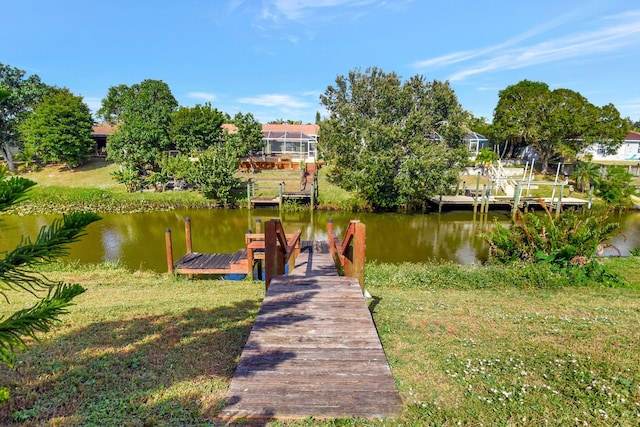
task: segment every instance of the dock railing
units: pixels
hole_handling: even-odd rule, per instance
[[[333,221],[329,220],[327,227],[327,232],[330,252],[334,260],[336,268],[346,276],[357,278],[360,284],[362,290],[364,293],[364,270],[366,246],[366,225],[357,220],[351,220],[345,233],[344,239],[340,240],[333,229]]]
[[[279,219],[271,219],[265,224],[264,243],[265,271],[265,285],[267,290],[273,277],[285,274],[285,265],[289,263],[289,271],[293,270],[293,264],[300,251],[300,242],[301,230],[299,230],[288,238]]]

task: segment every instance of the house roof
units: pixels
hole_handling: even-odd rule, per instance
[[[640,143],[640,132],[630,131],[625,138],[625,141],[639,141]]]
[[[264,134],[277,135],[288,135],[288,137],[299,137],[302,135],[318,135],[319,126],[314,124],[262,124],[262,131]],[[233,133],[237,132],[237,128],[234,124],[226,123],[221,126],[222,128],[229,133]]]
[[[93,135],[110,135],[114,133],[117,127],[117,126],[106,123],[99,123],[101,124],[94,125],[93,128]]]
[[[298,133],[302,133],[308,135],[318,135],[319,126],[315,124],[265,124],[262,127],[263,132],[277,132]]]
[[[237,132],[237,126],[233,124],[229,123],[223,123],[221,127],[222,127],[223,130],[230,134]]]

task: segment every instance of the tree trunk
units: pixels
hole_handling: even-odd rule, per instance
[[[8,142],[3,142],[0,146],[0,150],[4,158],[8,165],[8,167],[10,171],[14,171],[15,170],[15,166],[13,160],[13,158]]]

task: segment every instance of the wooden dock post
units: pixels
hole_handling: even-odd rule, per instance
[[[186,249],[186,253],[190,255],[193,251],[192,250],[192,246],[191,225],[191,221],[189,217],[185,217],[185,229]]]
[[[354,267],[352,277],[356,277],[359,281],[362,292],[364,293],[364,268],[365,264],[366,242],[366,225],[358,221],[355,225],[356,228],[354,236],[353,267]]]
[[[278,219],[270,219],[265,225],[265,286],[267,290],[273,277],[284,274],[285,272],[284,261],[284,257],[278,247],[278,234],[283,234],[281,223]]]
[[[168,272],[168,273],[172,274],[174,270],[174,266],[172,250],[172,242],[171,231],[168,227],[165,232],[166,260],[167,258]]]
[[[247,182],[247,194],[248,208],[250,209],[252,208],[251,197],[252,199],[251,188],[251,178],[249,178],[249,180]]]
[[[334,226],[333,219],[329,218],[327,222],[327,239],[329,242],[329,249],[331,257],[334,261],[335,266],[338,271],[340,270],[341,262],[337,259],[337,255],[334,247],[338,244],[332,240],[334,240]]]
[[[261,233],[262,225],[261,219],[259,218],[258,217],[255,221],[255,223],[256,233],[259,234]]]
[[[519,184],[516,183],[514,190],[514,196],[512,212],[512,219],[515,220],[515,215],[519,208],[520,192],[520,188]]]
[[[310,210],[312,211],[314,210],[315,202],[315,184],[311,184],[310,193]]]
[[[476,187],[474,197],[474,215],[477,211],[478,197],[480,185],[480,172],[479,170],[477,174]]]
[[[279,185],[279,210],[282,210],[283,202],[284,187],[285,183],[283,182],[282,181]]]
[[[560,190],[559,192],[558,201],[556,205],[556,219],[558,218],[561,210],[564,187],[564,184],[560,184]]]

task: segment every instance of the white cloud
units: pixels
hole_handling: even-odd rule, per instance
[[[92,97],[83,97],[84,102],[89,108],[93,113],[97,112],[101,107],[102,100],[100,98]]]
[[[277,94],[266,94],[253,97],[248,97],[240,98],[238,101],[244,104],[258,105],[259,106],[273,107],[304,108],[309,107],[308,103],[300,101],[289,95]]]
[[[214,101],[218,98],[217,97],[216,95],[212,93],[202,92],[189,92],[187,95],[188,98],[201,99],[210,102]]]
[[[379,2],[375,0],[273,0],[264,3],[263,16],[272,19],[276,19],[281,16],[290,21],[300,21],[305,20],[317,13],[321,9],[339,8],[342,13],[349,10],[357,9],[377,3]]]
[[[640,11],[630,11],[614,16],[608,17],[602,20],[606,25],[594,30],[576,33],[526,46],[518,46],[521,42],[539,34],[549,28],[556,26],[551,24],[535,29],[502,43],[473,51],[462,51],[435,58],[414,63],[417,68],[428,68],[439,67],[461,63],[470,63],[467,67],[459,70],[450,75],[449,80],[454,81],[463,80],[470,76],[501,69],[518,69],[532,66],[581,58],[596,58],[606,53],[621,51],[635,44],[640,46]]]

